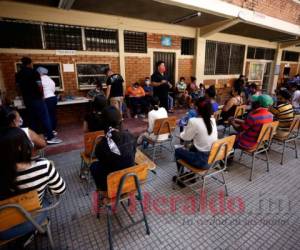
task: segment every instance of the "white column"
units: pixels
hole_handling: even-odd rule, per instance
[[[194,67],[194,73],[197,79],[197,82],[202,81],[203,81],[204,77],[205,58],[205,51],[206,41],[205,39],[200,37],[200,30],[199,27],[196,31],[196,35],[195,44],[196,44],[195,48]]]
[[[124,44],[124,30],[122,29],[118,29],[118,33],[119,47],[119,62],[120,72],[119,72],[122,76],[125,82],[126,82],[126,76],[125,65],[125,61]]]
[[[274,63],[273,63],[271,71],[271,78],[269,86],[269,93],[272,94],[273,94],[277,86],[278,78],[279,78],[279,74],[275,75],[274,72],[275,74],[276,65],[279,65],[280,68],[282,53],[283,50],[279,48],[279,45],[276,50]]]

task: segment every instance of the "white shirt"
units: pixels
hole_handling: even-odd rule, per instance
[[[293,95],[292,99],[292,103],[293,107],[297,109],[300,108],[300,90],[296,90]]]
[[[190,118],[187,125],[184,130],[180,135],[181,139],[186,140],[184,141],[189,141],[193,140],[193,144],[197,149],[198,150],[202,152],[207,152],[211,150],[212,145],[218,138],[217,128],[215,118],[211,118],[212,130],[212,132],[209,136],[203,118],[199,117],[200,118]]]
[[[49,98],[55,96],[55,82],[47,75],[42,75],[41,77],[42,87],[43,85],[44,98]]]
[[[153,110],[148,113],[148,132],[153,135],[151,135],[151,137],[155,136],[152,134],[154,126],[155,120],[163,118],[167,118],[168,116],[168,114],[165,108],[162,107],[157,110]],[[159,135],[158,140],[164,140],[168,139],[169,134],[161,134],[163,135]]]

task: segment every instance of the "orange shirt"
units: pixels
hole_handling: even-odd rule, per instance
[[[129,97],[141,97],[145,96],[145,92],[143,88],[139,86],[140,87],[135,88],[132,86],[131,86],[127,88],[127,95],[129,95]]]

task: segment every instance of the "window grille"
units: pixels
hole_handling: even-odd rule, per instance
[[[40,25],[26,22],[20,22],[16,20],[0,20],[0,29],[1,33],[0,46],[2,48],[24,48],[41,49],[43,48],[41,36],[41,32]]]
[[[124,31],[124,48],[125,52],[138,53],[147,53],[147,34],[142,32],[126,31]]]
[[[76,50],[82,50],[83,47],[82,44],[81,28],[79,27],[72,26],[68,25],[56,24],[44,24],[43,26],[46,48],[47,49],[55,49]]]
[[[118,52],[118,34],[117,30],[103,29],[89,28],[85,28],[84,31],[85,33],[86,49],[92,51]]]
[[[194,55],[194,47],[195,39],[191,38],[182,38],[181,41],[181,54],[184,55]]]
[[[260,47],[253,47],[249,46],[248,49],[247,54],[247,58],[250,59],[259,59],[270,60],[274,60],[275,54],[275,49],[264,48]]]
[[[288,51],[283,51],[282,56],[282,61],[294,61],[298,62],[299,58],[299,54],[298,52]]]
[[[77,75],[78,85],[80,89],[91,88],[97,84],[99,83],[104,84],[106,81],[106,76],[104,73],[105,69],[109,67],[109,65],[107,64],[95,64],[79,63],[81,64],[76,64]]]

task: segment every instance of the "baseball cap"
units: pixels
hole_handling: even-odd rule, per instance
[[[251,97],[253,103],[254,102],[259,102],[260,106],[263,107],[267,108],[268,107],[272,105],[273,104],[273,100],[271,96],[265,94],[261,95],[258,95],[260,96],[254,95]]]

